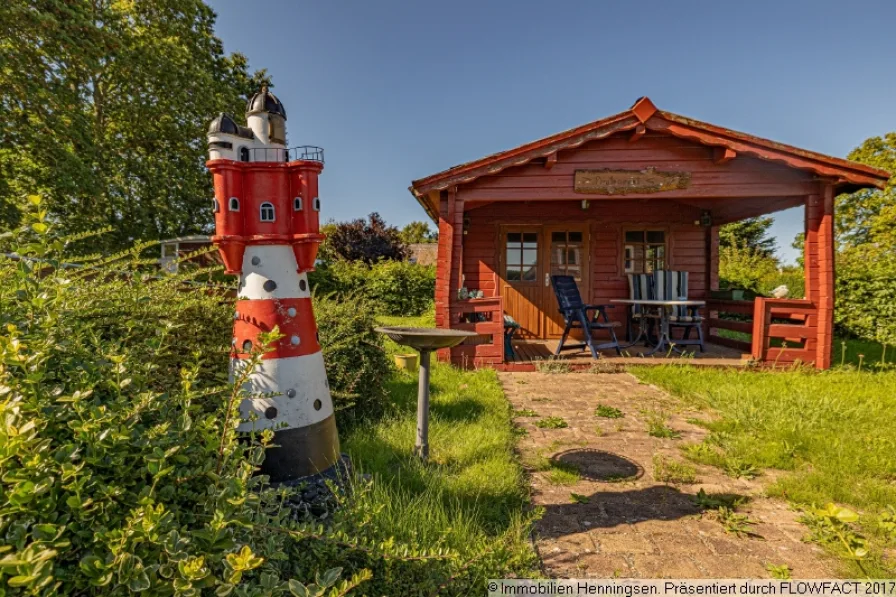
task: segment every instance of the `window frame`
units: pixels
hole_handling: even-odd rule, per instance
[[[251,156],[249,148],[245,146],[239,146],[237,156],[241,162],[247,162],[245,163],[251,162]]]
[[[633,267],[627,269],[626,262],[631,261],[634,267],[636,261],[634,253],[631,259],[627,258],[629,248],[639,244],[645,248],[641,262],[646,265],[647,261],[647,248],[651,246],[660,246],[660,243],[647,241],[647,233],[654,232],[663,232],[663,262],[661,268],[656,268],[656,261],[654,257],[654,272],[658,269],[672,269],[672,255],[673,247],[671,231],[668,227],[647,225],[624,226],[620,235],[620,253],[621,261],[619,265],[622,275],[649,273],[644,266],[640,272]],[[644,232],[644,242],[630,242],[626,240],[626,235],[631,232]]]
[[[220,206],[220,202],[216,199],[218,198],[213,198],[213,213],[220,213],[221,209]]]
[[[503,228],[501,232],[499,249],[500,253],[500,277],[509,284],[516,286],[539,286],[541,282],[541,277],[543,266],[541,254],[543,250],[544,232],[542,227],[523,226],[508,226]],[[507,257],[508,249],[508,238],[510,234],[521,234],[519,245],[520,260],[512,265],[518,265],[521,269],[525,264],[522,255],[526,249],[523,234],[535,234],[535,248],[527,250],[535,250],[535,260],[534,265],[535,271],[533,280],[522,280],[522,268],[520,279],[511,279],[508,275],[508,268],[510,264]]]
[[[240,200],[236,197],[230,197],[228,201],[228,211],[233,212],[240,212]],[[234,205],[236,206],[234,209]]]
[[[321,211],[320,210],[321,204],[319,197],[315,197],[313,200],[313,210],[317,212]]]
[[[271,202],[267,201],[260,204],[259,209],[259,221],[263,223],[272,223],[276,221],[276,210],[274,204]],[[265,218],[265,212],[266,208],[270,208],[270,218]]]
[[[293,198],[293,210],[296,212],[303,211],[303,201],[302,197],[298,196]]]

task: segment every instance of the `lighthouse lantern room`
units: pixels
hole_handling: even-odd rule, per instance
[[[214,178],[215,235],[211,239],[218,246],[227,273],[240,275],[231,360],[233,372],[244,366],[262,334],[277,328],[282,336],[269,352],[263,354],[260,365],[249,374],[246,389],[250,397],[242,401],[240,431],[273,429],[276,447],[269,448],[261,471],[275,481],[288,481],[326,471],[339,459],[339,445],[333,410],[306,273],[313,269],[320,241],[318,179],[323,167],[323,149],[310,146],[286,148],[286,111],[279,99],[265,87],[249,99],[246,112],[247,127],[239,125],[231,115],[221,114],[211,122],[208,133],[210,160],[206,163]]]

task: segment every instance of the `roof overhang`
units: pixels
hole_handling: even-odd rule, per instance
[[[629,109],[613,116],[578,127],[508,150],[456,166],[435,174],[413,181],[409,189],[430,217],[438,223],[439,203],[433,200],[441,190],[471,182],[483,176],[495,174],[511,167],[524,165],[538,158],[555,159],[557,151],[579,147],[588,142],[608,137],[617,133],[637,129],[638,133],[647,130],[661,132],[721,150],[730,150],[735,155],[746,155],[800,169],[831,180],[837,192],[849,192],[867,187],[883,188],[891,177],[889,172],[852,161],[802,149],[660,110],[647,97],[642,97]]]

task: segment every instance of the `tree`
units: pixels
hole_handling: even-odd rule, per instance
[[[143,0],[139,2],[42,0],[4,0],[0,12],[0,116],[0,226],[16,225],[24,197],[31,192],[43,195],[50,219],[65,233],[74,233],[111,225],[113,233],[103,236],[104,249],[122,248],[134,239],[157,239],[211,230],[211,180],[205,169],[205,128],[217,111],[242,112],[246,95],[268,80],[264,71],[249,75],[246,59],[239,54],[225,55],[221,41],[214,34],[215,13],[201,0]]]
[[[749,218],[722,226],[719,231],[720,247],[734,247],[749,250],[765,257],[773,257],[775,252],[775,238],[768,236],[768,232],[773,223],[773,217],[761,217]]]
[[[427,222],[414,221],[402,227],[400,234],[401,240],[406,244],[431,243],[437,242],[438,236],[437,231],[431,231]]]
[[[327,224],[321,228],[327,238],[320,249],[320,259],[324,261],[342,260],[347,261],[360,261],[370,264],[382,259],[393,260],[405,260],[410,254],[400,237],[400,233],[396,227],[387,225],[380,215],[375,212],[368,215],[368,221],[360,218],[352,221]]]
[[[838,241],[842,249],[872,243],[896,249],[896,178],[891,178],[888,184],[883,190],[865,189],[849,194],[841,194],[836,199],[835,224]],[[848,159],[896,173],[896,132],[891,132],[881,137],[873,137],[868,139],[848,155]]]

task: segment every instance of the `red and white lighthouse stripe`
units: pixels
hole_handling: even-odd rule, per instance
[[[252,395],[239,405],[243,421],[238,429],[245,432],[270,428],[274,430],[277,447],[267,450],[263,471],[274,481],[291,479],[317,473],[330,467],[339,458],[339,445],[332,403],[306,274],[299,272],[293,248],[288,244],[246,245],[243,257],[234,325],[234,349],[231,362],[234,368],[244,366],[251,350],[259,345],[259,334],[278,328],[282,336],[249,375],[245,389]]]

